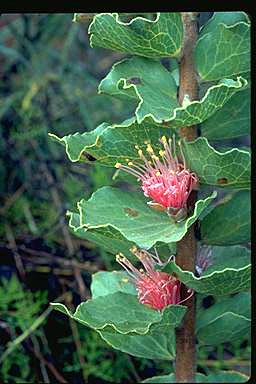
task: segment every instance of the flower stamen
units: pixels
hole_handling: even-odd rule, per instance
[[[116,259],[119,264],[123,267],[132,278],[137,290],[139,302],[142,304],[147,305],[154,309],[161,310],[167,306],[167,305],[180,303],[180,289],[181,283],[177,278],[164,272],[155,270],[155,266],[157,263],[154,259],[152,254],[144,250],[139,249],[135,246],[130,250],[140,261],[143,265],[145,271],[142,269],[139,270],[133,266],[129,260],[121,253],[117,254]],[[158,254],[154,257],[162,264]]]
[[[135,148],[138,152],[138,156],[141,162],[128,160],[128,165],[123,165],[120,163],[116,163],[115,167],[121,169],[134,176],[141,182],[141,187],[145,196],[150,197],[156,204],[156,209],[163,207],[169,215],[172,215],[172,210],[182,210],[186,213],[186,208],[187,200],[192,190],[197,188],[198,179],[195,173],[189,171],[186,166],[185,160],[180,141],[179,144],[182,162],[178,161],[176,150],[175,136],[169,139],[162,135],[160,141],[164,148],[158,151],[159,156],[156,155],[154,150],[149,141],[145,141],[146,149],[149,159],[143,154],[143,151],[135,144]]]

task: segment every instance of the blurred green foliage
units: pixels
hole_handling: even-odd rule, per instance
[[[65,329],[63,337],[58,339],[59,346],[58,359],[53,360],[61,373],[70,375],[68,380],[72,383],[75,378],[81,382],[88,382],[92,379],[99,379],[103,382],[126,383],[139,382],[144,375],[145,370],[159,374],[166,374],[170,372],[170,363],[166,361],[157,361],[135,358],[111,348],[103,341],[97,333],[91,330],[85,330],[83,326],[72,321],[65,321],[55,325]],[[3,359],[0,369],[0,377],[5,382],[33,382],[38,379],[38,374],[33,363],[33,351],[40,348],[41,354],[47,356],[50,352],[50,346],[46,340],[47,330],[47,324],[39,327],[32,333],[28,335],[25,343],[16,343],[17,335],[27,330],[37,319],[47,302],[47,292],[38,291],[33,293],[25,288],[14,275],[9,281],[2,279],[0,289],[0,311],[1,325],[6,325],[10,339],[15,345],[9,355]],[[217,347],[211,346],[201,346],[198,350],[198,365],[207,374],[216,372],[220,369],[233,368],[237,369],[248,374],[248,369],[250,362],[250,346],[245,338],[244,342],[239,341],[231,343],[222,344]],[[5,343],[0,346],[1,355],[9,345]],[[206,296],[200,295],[198,305],[202,303]]]
[[[139,377],[132,360],[128,355],[109,348],[109,347],[100,337],[97,333],[90,330],[87,332],[83,332],[83,327],[79,325],[78,329],[81,336],[81,346],[80,357],[77,352],[72,355],[73,360],[72,364],[65,364],[64,371],[67,372],[78,372],[82,369],[83,377],[86,383],[92,377],[101,379],[107,382],[115,382],[117,383],[126,381],[131,382],[137,381]],[[144,359],[140,363],[140,368],[142,369],[147,366],[152,366],[152,361]],[[72,342],[71,338],[61,339],[61,342]],[[84,363],[81,367],[81,356]]]
[[[24,349],[20,344],[15,345],[15,341],[20,333],[25,332],[37,319],[40,312],[47,302],[47,292],[38,291],[34,293],[24,288],[15,275],[14,274],[10,280],[2,279],[0,289],[0,311],[1,325],[6,329],[11,341],[13,350],[14,351],[4,358],[3,353],[6,347],[10,348],[10,344],[5,345],[0,345],[2,365],[0,371],[2,380],[5,382],[22,382],[22,380],[32,380],[35,378],[33,370],[30,367],[30,360],[28,355]],[[35,343],[38,343],[37,337],[39,339],[43,337],[43,330],[38,328],[33,336]]]
[[[73,23],[71,14],[31,15],[23,14],[12,20],[9,16],[5,15],[7,23],[0,29],[0,60],[1,64],[0,105],[0,135],[1,139],[0,192],[3,202],[2,211],[5,217],[0,220],[13,226],[15,237],[28,234],[35,236],[43,236],[46,241],[56,241],[60,233],[60,221],[67,208],[81,197],[81,190],[87,196],[94,187],[111,182],[110,174],[91,167],[70,164],[65,157],[63,150],[48,137],[48,131],[61,135],[76,131],[92,130],[103,121],[117,121],[123,118],[122,103],[108,97],[97,95],[98,82],[111,66],[116,57],[102,53],[99,54],[88,48],[88,40],[85,28]],[[4,225],[0,225],[0,235],[4,235]]]

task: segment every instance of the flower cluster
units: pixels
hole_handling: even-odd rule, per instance
[[[144,142],[147,146],[146,150],[150,157],[150,161],[145,157],[141,149],[136,146],[141,162],[133,161],[129,161],[127,166],[119,163],[115,165],[116,168],[121,169],[135,176],[141,183],[141,187],[145,196],[149,197],[154,201],[148,203],[154,208],[154,204],[159,206],[158,209],[167,210],[168,213],[177,212],[178,210],[186,208],[187,200],[192,190],[195,189],[198,183],[198,179],[195,173],[190,172],[186,167],[185,161],[183,156],[183,163],[178,161],[176,154],[175,141],[172,147],[172,139],[167,140],[165,136],[163,136],[160,141],[163,145],[163,149],[159,151],[159,156],[156,155],[150,143]]]
[[[158,257],[151,254],[144,250],[139,250],[134,246],[131,250],[137,257],[144,266],[145,270],[141,269],[139,270],[133,266],[131,262],[121,253],[117,254],[116,259],[119,264],[124,268],[131,277],[138,293],[138,299],[140,303],[157,310],[161,310],[171,304],[181,304],[180,294],[181,282],[175,277],[164,272],[155,270],[155,265],[161,263]],[[154,260],[157,259],[157,262]]]

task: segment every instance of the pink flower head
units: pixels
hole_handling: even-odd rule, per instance
[[[123,267],[132,278],[135,284],[138,295],[139,302],[152,308],[157,310],[161,310],[167,306],[167,305],[180,303],[180,288],[181,284],[179,280],[172,276],[164,272],[153,270],[156,263],[153,258],[154,256],[143,250],[138,250],[135,246],[131,250],[138,258],[144,266],[145,271],[136,269],[127,258],[123,254],[119,253],[116,257],[117,262],[123,266]]]
[[[147,142],[147,151],[151,159],[149,160],[144,156],[141,149],[136,146],[140,158],[145,164],[133,161],[134,162],[129,161],[128,166],[117,163],[115,167],[123,170],[137,177],[138,180],[142,183],[141,187],[145,196],[150,197],[156,203],[165,209],[170,209],[178,210],[186,207],[187,200],[192,190],[197,186],[198,182],[197,176],[186,168],[184,157],[183,158],[183,163],[179,162],[175,153],[175,142],[172,150],[171,138],[168,142],[165,136],[163,136],[160,141],[165,149],[159,151],[160,158],[155,153],[151,145]]]

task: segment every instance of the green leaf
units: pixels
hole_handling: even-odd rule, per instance
[[[147,147],[143,141],[148,140],[157,144],[160,149],[159,137],[171,131],[151,121],[145,121],[139,125],[134,118],[122,122],[122,124],[109,126],[105,123],[102,124],[93,131],[83,134],[77,133],[60,138],[53,134],[49,134],[52,138],[66,146],[66,151],[70,160],[74,162],[83,160],[88,153],[99,161],[104,164],[113,166],[118,161],[128,159],[138,159],[138,153],[134,145],[139,145],[142,149]]]
[[[215,193],[203,200],[197,200],[194,212],[192,216],[180,223],[175,223],[174,219],[163,212],[156,211],[148,206],[146,197],[141,193],[126,191],[110,187],[103,187],[94,193],[88,201],[82,200],[78,203],[78,207],[80,215],[80,227],[84,227],[90,230],[95,228],[110,227],[118,231],[128,240],[136,243],[139,247],[149,249],[158,241],[167,243],[179,241],[184,236],[188,229],[196,220],[211,201],[216,197]]]
[[[196,173],[200,180],[200,183],[218,186],[224,188],[229,187],[241,189],[246,189],[250,188],[250,183],[251,179],[250,174],[251,163],[250,165],[251,154],[249,152],[236,148],[234,148],[225,152],[220,152],[216,150],[209,144],[207,139],[203,137],[200,137],[194,141],[189,142],[184,140],[182,142],[182,147],[186,161],[187,167]]]
[[[226,25],[226,26],[230,26],[238,23],[239,22],[243,22],[248,23],[250,22],[248,17],[246,13],[244,12],[214,12],[213,16],[210,19],[200,30],[200,34],[199,36],[200,38],[207,33],[213,32],[215,31],[218,24],[222,23]]]
[[[169,329],[160,334],[159,333],[151,335],[125,335],[104,331],[98,331],[103,339],[114,348],[138,357],[142,357],[150,359],[156,359],[169,360],[175,358],[175,334],[174,329]],[[127,278],[127,273],[119,271],[108,272],[104,271],[96,272],[92,277],[92,281],[91,290],[93,299],[113,293],[118,292],[124,292],[138,296],[135,287]]]
[[[126,272],[118,271],[109,272],[107,271],[100,271],[92,275],[92,282],[91,286],[92,298],[94,299],[100,296],[106,296],[113,293],[118,292],[122,292],[127,293],[133,295],[137,295],[137,292],[135,288],[135,285],[130,282],[128,278],[129,277]]]
[[[171,128],[176,128],[198,124],[202,122],[208,118],[224,105],[237,91],[241,90],[246,87],[248,83],[245,79],[238,76],[236,80],[228,79],[222,79],[219,83],[208,88],[206,92],[202,98],[198,101],[187,102],[181,107],[174,109],[174,111],[170,111],[170,118],[165,121],[170,122]]]
[[[195,50],[195,61],[197,71],[202,80],[211,81],[220,79],[224,77],[231,76],[250,71],[250,25],[244,22],[240,22],[230,26],[223,23],[219,23],[215,25],[215,28],[210,28],[209,33],[205,33],[198,41]]]
[[[88,229],[80,225],[80,216],[78,213],[70,212],[68,211],[66,215],[70,217],[69,222],[69,226],[73,234],[80,238],[85,239],[91,241],[104,249],[108,252],[115,255],[120,252],[124,254],[134,260],[134,254],[129,251],[135,243],[129,241],[117,230],[110,226],[91,229]],[[155,247],[160,254],[163,261],[167,260],[171,254],[176,254],[176,243],[158,243],[156,247]]]
[[[175,358],[175,332],[170,329],[169,331],[162,334],[152,335],[125,335],[103,331],[99,331],[102,338],[112,347],[134,356],[139,357],[156,360],[156,359],[165,360],[171,360]]]
[[[208,309],[201,310],[197,313],[196,332],[200,342],[206,345],[218,345],[224,342],[230,342],[239,339],[243,339],[247,337],[250,330],[250,326],[251,322],[250,317],[251,317],[250,310],[251,295],[248,293],[240,293],[234,296],[220,299],[216,304],[214,304]]]
[[[216,206],[209,214],[205,216],[201,222],[201,236],[203,243],[215,245],[228,245],[239,244],[250,241],[251,221],[251,217],[250,213],[251,207],[250,191],[239,191],[234,194],[228,196],[229,199],[225,199],[218,202]]]
[[[90,43],[92,47],[98,46],[118,51],[152,58],[169,57],[173,57],[178,56],[181,50],[183,38],[183,26],[180,12],[169,13],[165,12],[163,13],[157,13],[155,20],[150,20],[143,17],[137,17],[128,22],[121,21],[117,13],[102,13],[95,16],[90,26],[88,31],[90,35]]]
[[[99,136],[105,129],[109,125],[106,123],[102,123],[94,130],[90,132],[87,132],[83,134],[77,133],[70,135],[64,136],[62,139],[53,134],[49,133],[49,136],[55,140],[66,146],[66,151],[68,156],[71,161],[87,161],[86,154],[90,154],[90,148],[97,145],[97,141]],[[87,150],[88,147],[88,152]]]
[[[208,275],[218,271],[224,271],[227,267],[235,270],[242,269],[251,264],[251,254],[250,250],[245,247],[238,245],[233,246],[228,246],[230,247],[222,246],[217,246],[211,247],[210,263],[206,270],[202,272],[202,277]]]
[[[93,277],[92,289],[93,299],[79,305],[73,315],[63,304],[52,303],[53,308],[60,311],[83,324],[96,330],[101,336],[106,341],[113,347],[135,356],[156,359],[170,360],[174,358],[175,354],[175,329],[180,323],[186,311],[186,307],[179,305],[171,305],[165,308],[162,312],[151,309],[139,303],[131,283],[124,280],[125,272],[98,272]]]
[[[147,116],[152,116],[156,122],[160,122],[163,120],[168,120],[172,111],[176,108],[180,106],[177,100],[177,87],[174,79],[171,74],[161,63],[157,61],[139,57],[135,57],[121,61],[114,65],[109,73],[102,81],[99,86],[99,93],[106,93],[119,98],[130,99],[139,102],[135,113],[139,124]]]
[[[249,377],[239,372],[233,371],[220,371],[217,373],[213,373],[206,376],[206,375],[200,373],[196,373],[195,378],[196,376],[196,382],[199,383],[236,383],[247,382],[249,378]],[[142,383],[176,383],[175,374],[172,373],[168,375],[158,376],[157,376],[143,380]]]
[[[250,251],[243,247],[236,246],[232,247],[212,247],[211,266],[203,272],[199,278],[192,272],[182,270],[173,260],[162,270],[171,274],[175,272],[178,277],[184,284],[198,292],[210,295],[221,296],[248,290],[250,287],[251,269],[250,256]]]
[[[63,304],[57,303],[52,303],[54,309],[57,309],[77,321],[96,330],[101,330],[105,329],[111,332],[116,332],[126,334],[130,333],[145,334],[149,332],[149,329],[152,324],[161,320],[161,314],[158,312],[143,305],[138,302],[137,298],[133,295],[121,292],[117,292],[104,296],[100,296],[92,300],[89,300],[80,304],[73,315]]]
[[[127,240],[119,231],[112,227],[103,227],[88,229],[80,225],[80,217],[78,213],[70,212],[66,212],[69,217],[70,215],[69,226],[74,235],[80,238],[88,240],[93,242],[107,251],[113,254],[116,254],[120,252],[124,253],[128,256],[133,256],[129,249],[135,244]]]
[[[156,122],[160,123],[164,121],[166,125],[169,121],[172,127],[176,128],[200,123],[209,117],[219,109],[238,91],[247,85],[247,80],[240,77],[235,81],[231,79],[224,79],[217,84],[209,87],[201,100],[190,102],[181,106],[177,102],[177,88],[176,81],[173,76],[176,73],[167,71],[160,62],[144,58],[134,57],[114,64],[111,71],[102,81],[99,86],[99,93],[106,93],[113,96],[130,101],[137,101],[137,106],[135,113],[138,123],[141,123],[145,118],[150,117]]]
[[[175,373],[172,373],[171,374],[159,376],[156,376],[143,380],[142,383],[154,383],[158,384],[163,383],[176,383]],[[195,375],[196,381],[197,383],[204,382],[205,382],[205,380],[206,376],[200,373],[196,373]]]
[[[170,135],[174,128],[182,127],[200,123],[211,116],[215,112],[225,104],[234,93],[246,86],[247,81],[239,77],[237,81],[225,79],[220,84],[210,87],[203,98],[199,101],[194,101],[186,106],[174,109],[170,115],[170,119],[164,123],[160,124],[156,123],[153,119],[158,119],[154,116],[145,118],[140,124],[133,118],[126,120],[120,124],[109,125],[104,122],[93,131],[81,134],[77,133],[65,136],[61,138],[53,134],[48,134],[54,139],[64,145],[69,159],[74,162],[79,161],[90,161],[88,155],[107,165],[113,165],[117,162],[128,158],[133,159],[139,159],[135,145],[140,146],[142,150],[146,147],[145,140],[151,141],[152,145],[156,148],[160,148],[159,138],[163,135]],[[159,103],[154,109],[159,108]],[[149,109],[148,114],[152,112]]]
[[[250,89],[248,88],[240,92],[238,92],[234,95],[229,100],[224,106],[208,119],[203,122],[200,127],[202,135],[211,140],[217,140],[228,139],[250,134]]]
[[[239,372],[233,371],[219,371],[218,373],[214,373],[207,376],[206,377],[206,383],[235,383],[248,382],[249,377],[246,375]]]
[[[179,325],[186,310],[186,306],[176,305],[171,305],[165,308],[162,312],[151,309],[144,305],[139,303],[136,296],[122,292],[116,292],[105,296],[98,296],[97,298],[81,303],[73,315],[63,304],[57,303],[51,303],[53,308],[60,311],[81,323],[93,329],[102,331],[113,332],[124,334],[138,334],[143,335],[148,333],[154,335],[170,327],[174,328]]]

